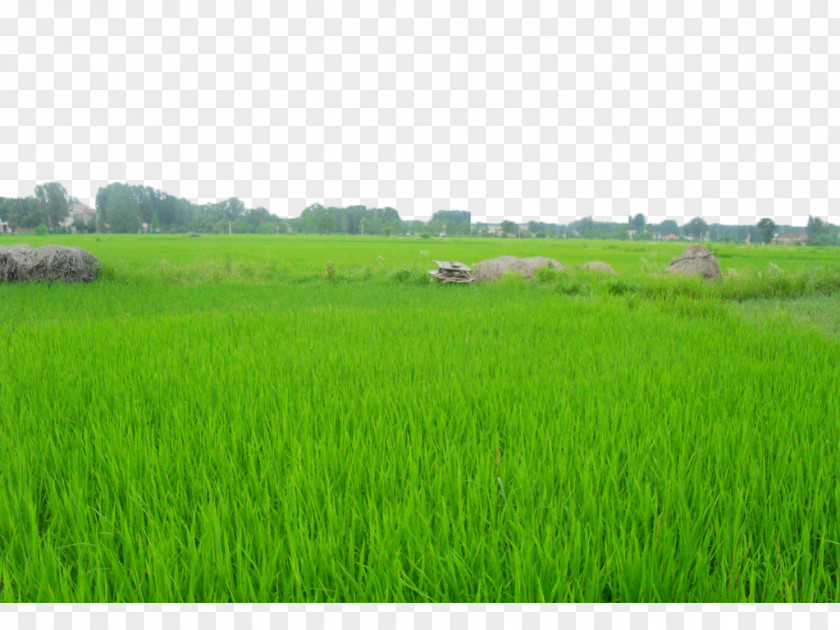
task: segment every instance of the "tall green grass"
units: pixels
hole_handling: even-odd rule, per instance
[[[231,253],[231,278],[192,275],[209,261],[185,257],[174,268],[192,270],[174,283],[166,274],[119,268],[111,278],[86,286],[0,285],[0,599],[7,601],[719,601],[836,601],[840,596],[839,454],[840,444],[840,346],[788,319],[745,320],[727,306],[736,285],[766,282],[746,263],[737,277],[710,284],[628,271],[612,278],[578,272],[492,286],[439,287],[422,282],[426,267],[393,253],[362,283],[368,250],[313,258],[305,274],[280,279],[240,272],[250,264],[263,268],[242,240],[240,256]],[[145,240],[119,240],[124,261],[154,258]]]

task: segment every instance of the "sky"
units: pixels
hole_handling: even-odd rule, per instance
[[[296,216],[309,204],[395,206],[404,219],[425,219],[438,209],[470,210],[475,221],[534,220],[564,223],[583,217],[622,221],[639,211],[655,222],[701,216],[711,222],[751,224],[767,216],[782,224],[804,225],[809,215],[840,221],[840,89],[840,43],[840,4],[819,0],[804,3],[731,1],[692,3],[638,2],[382,2],[304,3],[236,2],[54,3],[10,0],[0,6],[0,196],[30,195],[37,182],[60,181],[79,200],[92,204],[99,187],[115,181],[144,184],[201,203],[234,196],[281,216]]]

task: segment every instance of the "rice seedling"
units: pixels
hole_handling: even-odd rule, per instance
[[[642,271],[640,257],[666,262],[678,249],[644,245],[645,251],[546,242],[440,241],[436,239],[105,237],[100,241],[69,237],[106,261],[106,278],[88,286],[0,284],[0,600],[21,601],[834,601],[840,598],[840,493],[836,479],[840,452],[840,347],[832,338],[792,317],[743,317],[738,303],[757,297],[820,299],[836,289],[837,270],[823,250],[782,261],[770,248],[721,248],[737,275],[708,283]],[[431,259],[477,260],[502,254],[553,256],[574,270],[566,274],[541,274],[536,283],[507,280],[496,285],[446,287],[422,282]],[[605,260],[620,272],[613,278],[578,272],[573,267],[591,259]],[[780,265],[782,275],[766,273],[770,261]]]

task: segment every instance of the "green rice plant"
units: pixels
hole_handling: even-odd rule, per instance
[[[428,285],[432,280],[431,276],[424,269],[420,269],[416,264],[414,266],[397,269],[392,273],[392,277],[396,282],[401,284],[408,283],[423,285]]]
[[[553,290],[559,294],[571,296],[589,296],[592,292],[592,287],[595,282],[591,277],[584,276],[579,273],[562,273],[555,276],[552,286]]]
[[[496,283],[500,287],[508,289],[524,290],[529,283],[522,275],[515,271],[510,271],[503,274]]]
[[[92,285],[0,285],[0,601],[836,601],[840,596],[840,498],[835,477],[840,463],[840,356],[836,266],[819,253],[721,246],[737,275],[710,281],[641,271],[638,258],[651,252],[538,239],[445,239],[420,242],[416,239],[157,236],[153,239],[104,235],[101,240],[66,236],[66,243],[87,246],[104,261],[103,277]],[[597,257],[616,267],[618,276],[543,272],[533,284],[517,276],[463,290],[421,283],[432,259],[478,260],[507,252],[555,257],[569,267]],[[655,252],[663,261],[680,249],[662,247]],[[328,262],[342,281],[329,281]],[[772,257],[782,271],[766,271]]]
[[[628,294],[632,295],[642,293],[642,287],[640,284],[632,282],[622,278],[608,280],[604,285],[610,295],[619,296]]]

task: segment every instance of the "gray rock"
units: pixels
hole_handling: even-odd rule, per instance
[[[601,272],[609,274],[616,274],[615,270],[608,264],[600,261],[593,261],[585,264],[581,267],[585,270]]]
[[[666,269],[666,272],[687,275],[701,274],[706,278],[717,278],[721,272],[719,263],[715,255],[702,245],[693,245],[684,250],[680,256],[672,260],[670,264]]]
[[[35,248],[25,245],[16,245],[9,247],[0,246],[0,282],[23,282],[27,281],[50,282],[89,282],[96,279],[100,264],[98,259],[83,249],[52,245]]]
[[[519,258],[507,255],[483,261],[474,265],[473,276],[476,282],[489,282],[496,281],[508,272],[515,272],[527,279],[533,279],[537,269],[551,265],[555,269],[565,272],[565,267],[554,259],[543,257]]]

